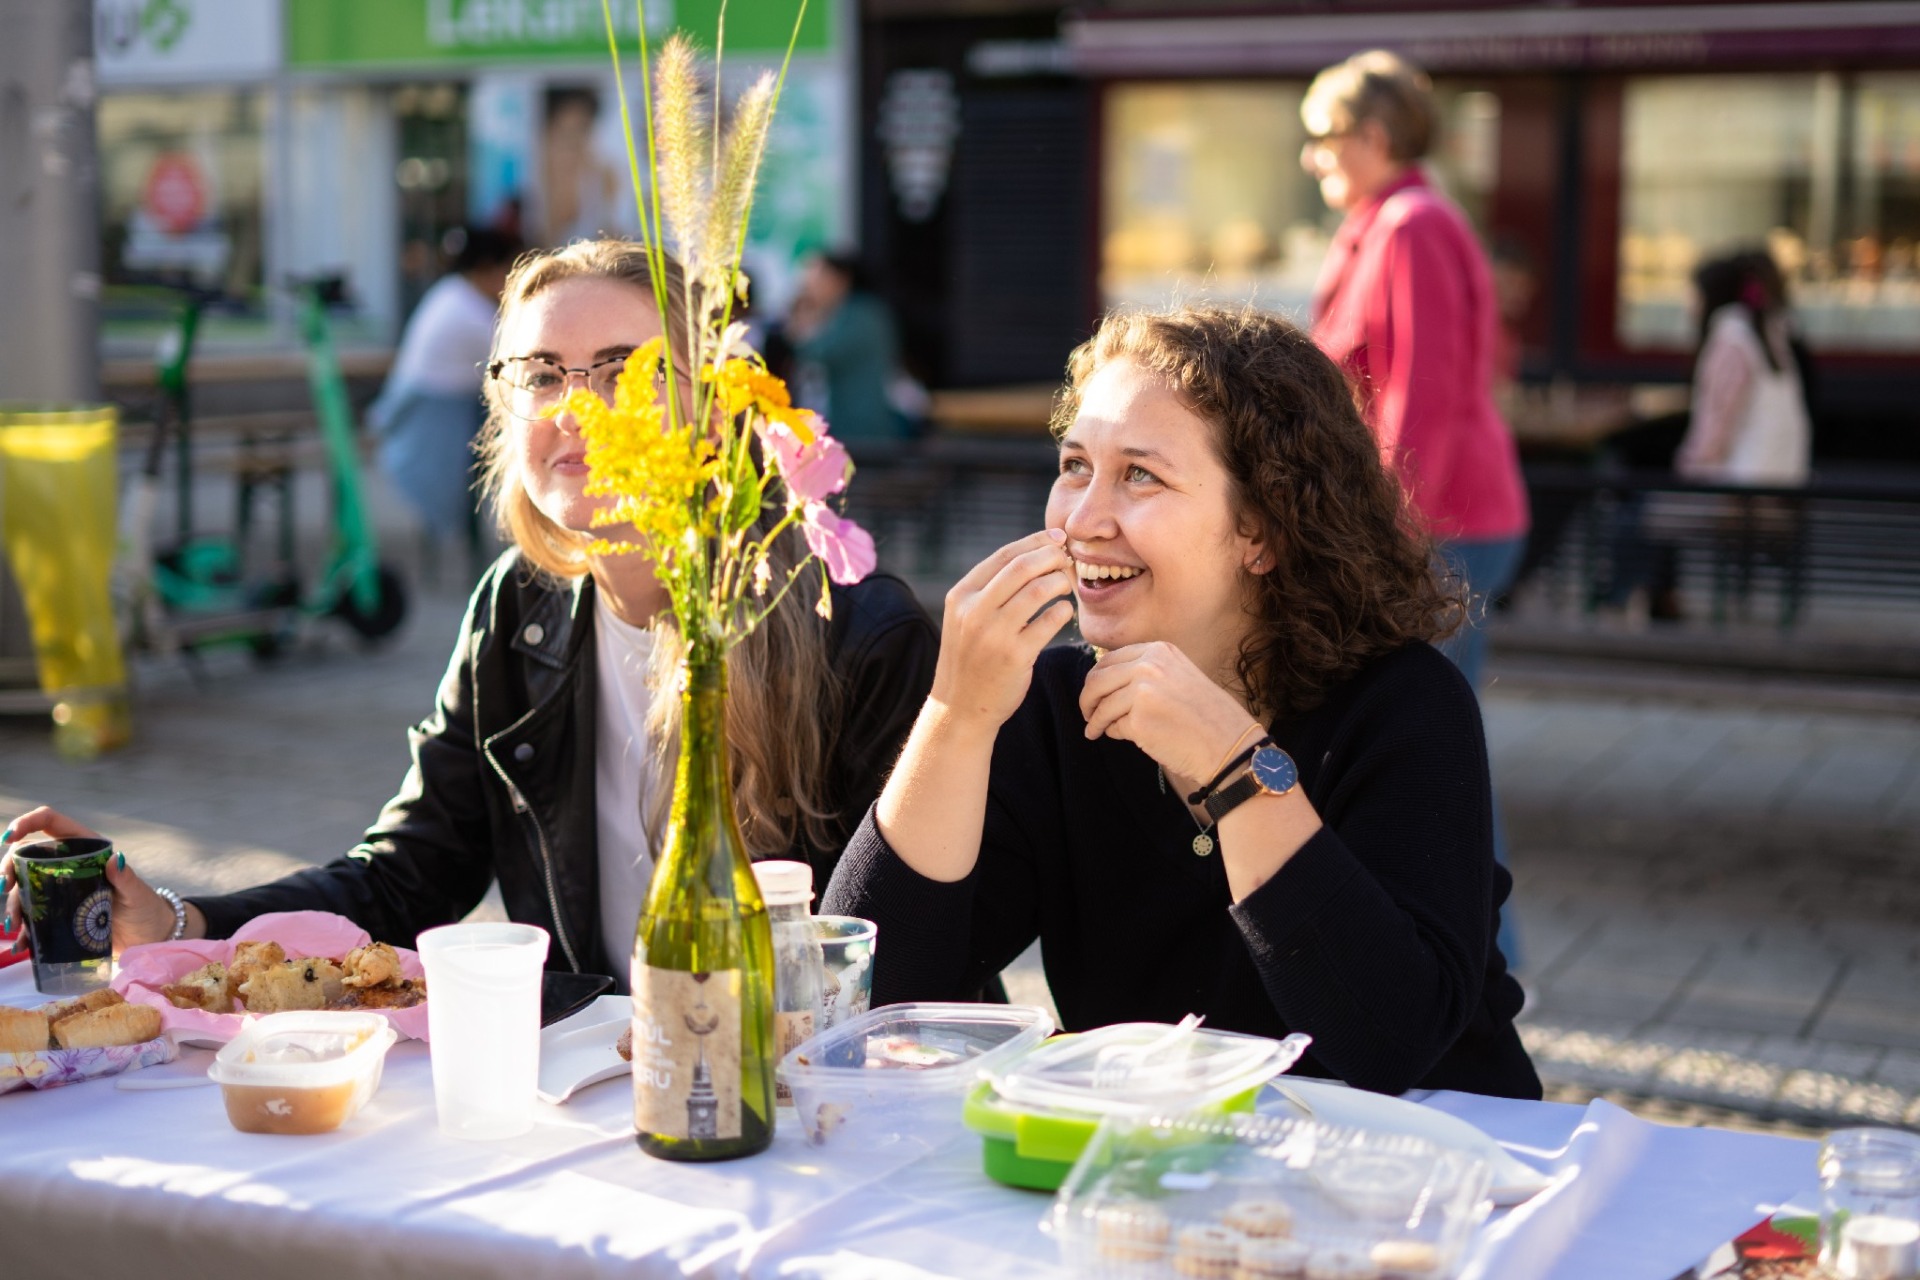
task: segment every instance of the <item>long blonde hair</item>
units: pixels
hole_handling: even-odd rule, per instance
[[[728,735],[734,774],[735,805],[745,842],[755,856],[791,851],[802,839],[824,849],[836,836],[826,788],[826,768],[840,720],[844,692],[827,656],[827,625],[815,612],[822,586],[817,573],[803,573],[779,607],[728,655]],[[538,509],[526,487],[509,442],[513,422],[496,379],[489,378],[486,390],[488,416],[476,445],[481,458],[481,488],[493,501],[497,525],[537,573],[563,584],[592,570],[591,535],[562,528]],[[604,279],[628,283],[653,300],[645,248],[633,241],[603,239],[576,242],[558,250],[528,254],[515,264],[505,283],[495,341],[515,308],[567,279]],[[671,777],[678,753],[680,707],[676,677],[685,648],[669,612],[662,610],[653,627],[655,638],[645,679],[652,690],[647,738],[664,777]],[[798,531],[790,530],[775,542],[770,565],[775,583],[808,554]],[[669,260],[667,331],[678,352],[685,332],[678,266]],[[645,823],[650,837],[663,829],[671,788],[656,787]],[[761,519],[768,525],[779,518],[771,504]]]

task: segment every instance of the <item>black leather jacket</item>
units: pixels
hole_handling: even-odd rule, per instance
[[[410,947],[421,930],[464,918],[498,879],[509,918],[542,926],[552,935],[548,968],[612,974],[623,970],[627,938],[608,948],[599,924],[595,752],[597,681],[592,580],[556,588],[535,577],[512,550],[491,565],[474,592],[432,714],[409,732],[413,764],[401,788],[357,847],[343,858],[250,890],[192,900],[208,918],[209,937],[226,937],[247,920],[266,912],[312,909],[347,915],[378,940]],[[827,797],[841,821],[830,847],[795,850],[814,866],[817,891],[823,891],[840,851],[876,796],[931,686],[938,645],[935,627],[900,580],[877,575],[849,588],[834,588],[829,647],[832,664],[845,684],[845,711],[828,768]]]

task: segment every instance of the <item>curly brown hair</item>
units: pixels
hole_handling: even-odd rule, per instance
[[[1438,576],[1434,547],[1387,470],[1343,373],[1301,330],[1272,312],[1190,304],[1167,312],[1111,313],[1069,359],[1068,381],[1057,397],[1052,426],[1058,438],[1078,412],[1080,390],[1099,368],[1114,360],[1129,360],[1163,380],[1188,408],[1213,426],[1214,443],[1232,483],[1230,497],[1242,532],[1260,538],[1277,563],[1268,573],[1248,575],[1248,601],[1257,621],[1239,656],[1237,674],[1253,705],[1278,716],[1307,711],[1371,660],[1417,641],[1434,641],[1457,629],[1466,613],[1458,582]]]

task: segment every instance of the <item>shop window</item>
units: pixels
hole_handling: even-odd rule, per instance
[[[400,222],[400,315],[409,315],[419,299],[446,269],[449,234],[467,223],[467,109],[464,85],[447,82],[398,86],[390,99],[398,138],[398,157],[394,174]]]
[[[1304,135],[1299,113],[1306,80],[1190,83],[1129,83],[1112,86],[1105,99],[1100,275],[1101,300],[1110,307],[1158,306],[1177,300],[1251,301],[1304,322],[1326,247],[1341,215],[1328,211],[1299,161]],[[1491,197],[1499,167],[1500,103],[1497,95],[1480,85],[1458,82],[1435,84],[1442,121],[1438,146],[1427,167],[1477,222]]]
[[[182,286],[220,295],[203,323],[207,337],[265,338],[272,330],[262,299],[263,94],[253,90],[180,93],[112,93],[98,104],[97,133],[101,176],[104,292],[103,322],[108,342],[148,339],[172,327]]]
[[[1799,328],[1814,349],[1863,352],[1920,350],[1920,279],[1916,275],[1916,241],[1920,239],[1920,73],[1826,74],[1647,77],[1628,82],[1624,102],[1617,335],[1624,348],[1643,350],[1690,350],[1698,339],[1689,279],[1697,264],[1721,253],[1764,244],[1788,278]]]

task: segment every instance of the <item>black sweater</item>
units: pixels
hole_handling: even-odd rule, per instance
[[[1274,740],[1291,754],[1324,826],[1268,882],[1234,905],[1220,857],[1193,854],[1196,823],[1179,796],[1162,787],[1154,761],[1129,742],[1086,739],[1078,698],[1094,657],[1082,647],[1053,648],[1041,656],[1026,700],[997,736],[980,860],[968,878],[948,885],[918,875],[889,848],[869,812],[835,872],[822,909],[877,921],[873,1002],[950,999],[977,987],[1040,938],[1048,983],[1068,1030],[1132,1020],[1171,1021],[1197,1011],[1214,1027],[1276,1037],[1299,1030],[1315,1038],[1299,1070],[1390,1093],[1421,1086],[1538,1099],[1542,1088],[1512,1023],[1523,998],[1495,944],[1498,912],[1512,879],[1493,859],[1489,773],[1478,704],[1456,667],[1422,643],[1374,661],[1310,712],[1272,725]]]

